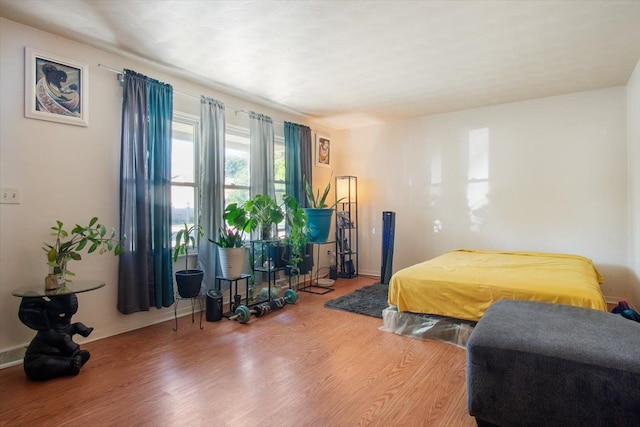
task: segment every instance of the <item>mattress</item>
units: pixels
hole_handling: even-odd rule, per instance
[[[390,305],[397,306],[398,311],[438,315],[474,321],[478,321],[493,302],[504,299],[516,299],[555,303],[607,311],[606,301],[600,287],[604,279],[589,259],[578,255],[531,252],[513,252],[465,249],[458,249],[401,270],[394,274],[390,280],[388,301]]]

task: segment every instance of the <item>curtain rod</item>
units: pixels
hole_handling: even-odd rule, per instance
[[[97,67],[103,68],[109,71],[117,74],[118,81],[122,82],[123,77],[124,75],[124,71],[115,69],[113,68],[99,63]],[[225,108],[228,108],[234,110],[236,115],[240,113],[250,114],[250,111],[245,110],[241,109],[225,104]],[[175,93],[192,98],[198,100],[202,99],[198,96],[186,93],[176,90],[174,90],[174,94]],[[279,121],[272,120],[273,123],[276,124],[284,125],[284,123]],[[316,131],[314,129],[310,128],[312,131]]]

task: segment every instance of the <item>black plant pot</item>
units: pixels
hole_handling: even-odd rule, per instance
[[[313,247],[311,244],[307,244],[305,249],[305,253],[302,255],[302,259],[298,265],[298,271],[294,273],[302,275],[308,274],[311,270],[313,266]],[[288,266],[285,270],[285,275],[291,275],[291,270]]]
[[[187,270],[180,270],[175,272],[176,281],[178,289],[178,292],[181,298],[192,298],[199,295],[204,274],[204,270],[194,269]]]
[[[307,253],[303,256],[303,260],[300,264],[299,266],[300,274],[308,274],[311,270],[313,266],[313,259],[312,254]]]

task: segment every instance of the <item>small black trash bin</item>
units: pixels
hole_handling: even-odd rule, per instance
[[[223,312],[222,309],[222,304],[223,300],[221,292],[213,289],[207,291],[206,296],[206,320],[210,322],[218,321],[222,319]]]

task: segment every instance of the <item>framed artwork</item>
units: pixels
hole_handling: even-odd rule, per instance
[[[330,147],[331,143],[330,139],[324,136],[316,135],[316,158],[315,165],[330,168]]]
[[[74,61],[47,53],[38,51],[27,47],[25,51],[25,117],[81,126],[88,126],[88,65],[78,63]]]

